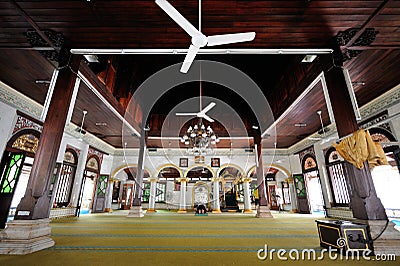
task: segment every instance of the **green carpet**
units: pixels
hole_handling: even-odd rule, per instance
[[[274,249],[284,249],[288,251],[292,249],[315,249],[318,258],[321,250],[315,221],[316,217],[305,215],[296,214],[274,213],[274,219],[260,219],[248,214],[210,214],[206,216],[196,216],[192,213],[184,214],[162,211],[146,215],[142,218],[126,218],[127,211],[117,211],[111,214],[96,214],[84,215],[79,218],[75,218],[56,220],[51,223],[52,231],[52,237],[57,244],[52,248],[24,256],[10,255],[0,255],[0,265],[269,265],[281,265],[285,264],[302,265],[316,264],[321,265],[334,265],[338,263],[342,265],[399,265],[394,262],[382,262],[360,260],[361,261],[332,260],[326,255],[322,261],[299,260],[291,260],[286,253],[287,261],[279,260],[275,254],[273,259],[261,260],[257,258],[257,251],[267,245],[269,250]]]

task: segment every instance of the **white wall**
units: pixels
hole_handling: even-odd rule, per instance
[[[0,146],[1,156],[6,147],[8,141],[12,135],[12,133],[15,123],[17,119],[16,109],[0,101]]]
[[[101,174],[110,174],[112,169],[114,157],[113,155],[103,155],[103,160],[101,166]]]
[[[397,141],[400,141],[400,116],[392,120],[391,123],[392,129]],[[388,113],[389,117],[392,116],[396,115],[400,113],[400,103],[397,104],[389,108],[388,109]]]

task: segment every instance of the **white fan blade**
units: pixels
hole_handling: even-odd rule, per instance
[[[163,9],[177,24],[181,27],[192,37],[196,35],[201,34],[193,25],[176,10],[168,1],[164,0],[155,0],[155,3]]]
[[[197,116],[205,119],[209,121],[210,122],[214,122],[214,120],[207,115],[199,113]]]
[[[214,46],[218,45],[234,43],[250,41],[254,40],[256,33],[254,32],[246,32],[246,33],[226,34],[220,35],[216,35],[208,36],[208,41],[207,46]]]
[[[210,104],[203,109],[200,113],[204,114],[213,108],[216,104],[217,103],[211,102]]]
[[[181,68],[180,71],[183,73],[187,73],[199,49],[199,48],[193,45],[190,45],[188,52],[185,58]]]
[[[197,113],[176,113],[176,116],[196,116],[199,114]]]

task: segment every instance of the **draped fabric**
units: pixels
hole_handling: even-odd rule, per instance
[[[339,154],[347,161],[351,163],[359,169],[363,168],[363,164],[367,159],[369,164],[371,171],[375,166],[388,164],[385,154],[379,142],[374,142],[371,137],[369,131],[365,131],[362,129],[353,133],[353,135],[344,139],[338,144],[334,143],[333,145],[336,149]]]

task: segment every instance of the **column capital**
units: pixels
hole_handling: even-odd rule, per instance
[[[177,181],[182,182],[187,182],[190,180],[186,177],[181,177],[177,179],[179,180]]]
[[[219,177],[212,177],[211,180],[213,182],[220,182],[221,180],[221,178]]]
[[[154,182],[155,183],[159,181],[158,177],[152,177],[148,178],[149,181],[153,183]]]
[[[250,177],[242,177],[243,182],[251,182],[252,180],[252,178]]]

